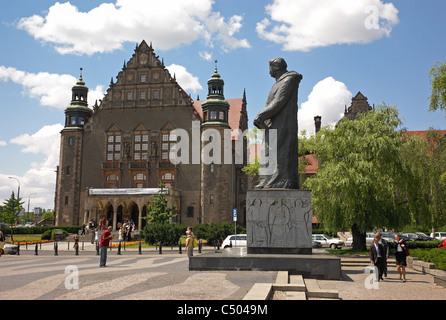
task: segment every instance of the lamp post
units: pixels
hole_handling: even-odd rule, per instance
[[[28,198],[28,207],[27,212],[28,216],[29,214],[30,210],[29,212],[30,206],[30,198],[31,196],[37,194],[35,193],[31,193]],[[33,213],[33,218],[34,218],[34,214]],[[34,223],[34,219],[33,220]]]
[[[17,201],[19,200],[20,192],[20,182],[18,178],[14,177],[7,177],[11,179],[15,179],[18,183],[17,199]],[[18,205],[17,211],[19,210],[19,206]],[[17,212],[17,216],[19,213],[20,212]]]

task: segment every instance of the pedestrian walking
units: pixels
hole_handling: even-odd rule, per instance
[[[6,240],[4,235],[2,231],[0,231],[0,257],[3,253],[3,250],[5,243]]]
[[[403,281],[401,282],[406,282],[406,271],[405,269],[407,265],[406,258],[408,251],[407,249],[404,241],[398,233],[396,236],[395,234],[395,240],[396,248],[395,253],[396,265],[399,275],[399,279]]]
[[[74,242],[73,247],[75,250],[76,248],[79,244],[79,242],[80,236],[77,234],[76,233],[73,237]]]
[[[81,235],[85,235],[86,233],[85,234],[86,230],[86,227],[85,222],[82,226],[82,230]]]
[[[191,227],[188,227],[186,233],[186,248],[188,258],[193,256],[193,251],[194,245],[196,240],[194,235],[191,229]]]
[[[374,241],[374,243],[370,245],[370,259],[371,263],[375,265],[376,268],[377,266],[378,272],[378,277],[377,281],[383,280],[384,262],[384,258],[385,252],[382,244],[379,243],[379,238],[375,236]]]
[[[378,241],[383,247],[384,252],[383,261],[383,273],[384,277],[387,277],[387,261],[389,257],[389,246],[388,242],[384,239],[382,239],[382,236],[380,232],[377,232],[375,236],[376,237],[380,240]]]
[[[95,224],[94,220],[90,220],[89,225],[89,230],[91,234],[91,244],[94,244],[95,235],[96,227],[96,222]]]
[[[106,231],[103,232],[99,245],[100,249],[100,262],[99,266],[102,267],[107,267],[106,263],[107,257],[107,250],[109,246],[110,242],[113,238],[113,236],[111,232],[113,228],[109,226]]]

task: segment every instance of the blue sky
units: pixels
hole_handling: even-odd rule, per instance
[[[446,21],[444,17],[446,3],[441,0],[216,0],[127,0],[54,2],[43,0],[0,0],[0,107],[2,114],[0,118],[0,199],[6,199],[18,185],[16,178],[20,181],[21,195],[26,203],[31,198],[31,207],[53,208],[56,168],[58,164],[60,131],[64,120],[64,110],[70,103],[71,89],[79,75],[79,68],[83,67],[83,78],[90,90],[89,99],[90,106],[107,90],[111,77],[115,78],[125,61],[130,59],[136,44],[142,41],[152,42],[155,51],[193,99],[206,97],[206,82],[214,71],[214,60],[218,60],[218,69],[225,82],[225,95],[227,99],[240,98],[246,88],[250,123],[263,106],[274,80],[268,75],[268,60],[281,56],[288,62],[288,69],[304,74],[299,91],[299,128],[313,132],[313,116],[321,114],[323,125],[328,125],[340,119],[345,107],[359,90],[368,98],[370,104],[397,105],[404,126],[409,130],[446,129],[445,113],[428,111],[430,88],[428,72],[436,61],[446,62]]]

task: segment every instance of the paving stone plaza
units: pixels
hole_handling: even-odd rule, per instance
[[[189,271],[187,254],[183,251],[180,255],[178,248],[164,248],[161,255],[156,249],[144,249],[140,255],[137,248],[122,250],[120,256],[116,248],[108,251],[107,268],[98,268],[99,260],[93,244],[84,244],[84,250],[80,250],[78,255],[65,244],[61,243],[57,257],[54,253],[54,244],[43,244],[36,256],[34,246],[28,246],[28,249],[22,248],[19,255],[3,255],[0,259],[0,300],[7,300],[197,300],[243,300],[255,285],[261,283],[271,284],[278,281],[278,271]],[[365,271],[368,264],[367,257],[363,258],[342,258],[342,280],[325,280],[309,279],[313,286],[317,285],[320,290],[337,291],[339,300],[446,300],[446,288],[436,285],[432,276],[412,269],[407,269],[407,283],[400,282],[396,269],[390,260],[388,277],[376,286],[372,286],[370,280],[371,275]],[[288,298],[279,292],[269,298],[283,300]],[[323,249],[315,249],[314,254],[326,254]],[[214,249],[204,248],[201,255]]]

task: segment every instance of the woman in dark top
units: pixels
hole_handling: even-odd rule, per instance
[[[405,269],[407,265],[406,258],[405,243],[404,241],[398,233],[396,236],[395,234],[395,241],[396,249],[395,251],[396,265],[400,278],[401,282],[406,282],[406,271]]]

